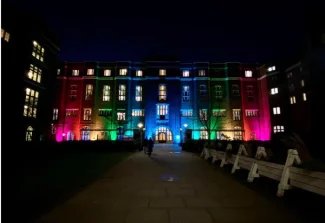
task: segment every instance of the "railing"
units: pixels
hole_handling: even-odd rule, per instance
[[[254,158],[248,156],[245,146],[242,143],[239,147],[238,153],[234,156],[231,152],[233,146],[229,143],[226,148],[226,152],[213,149],[204,148],[201,154],[202,157],[207,160],[212,157],[212,164],[218,160],[221,160],[220,167],[222,167],[226,164],[233,164],[231,173],[235,173],[239,169],[245,169],[249,171],[247,181],[252,183],[255,178],[262,176],[270,178],[274,180],[279,181],[277,193],[277,196],[282,197],[285,191],[293,187],[299,188],[325,196],[325,172],[312,171],[292,166],[295,164],[299,165],[301,162],[297,150],[293,149],[289,149],[285,164],[281,164],[263,161],[260,159],[268,157],[264,147],[258,147]]]

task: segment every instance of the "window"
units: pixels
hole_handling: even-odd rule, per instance
[[[212,114],[214,117],[226,117],[226,109],[213,109]]]
[[[112,115],[112,109],[99,109],[98,112],[99,117],[100,116],[107,117],[111,117]]]
[[[184,117],[192,117],[193,115],[193,109],[181,109],[181,116]]]
[[[72,76],[79,76],[79,70],[72,70]]]
[[[296,99],[295,96],[291,96],[290,99],[290,104],[295,104],[296,103]]]
[[[222,99],[223,97],[223,89],[221,85],[215,85],[215,95],[217,99]]]
[[[90,108],[84,108],[83,120],[86,121],[91,121],[91,117],[92,109]]]
[[[249,101],[255,100],[254,99],[254,89],[253,85],[247,85],[246,88],[247,96]]]
[[[94,75],[94,69],[87,69],[87,75]]]
[[[188,86],[183,86],[183,93],[182,98],[183,102],[186,102],[190,100],[190,87]]]
[[[205,85],[200,85],[199,88],[199,92],[201,97],[203,97],[207,96],[207,86]]]
[[[60,75],[61,71],[60,69],[57,69],[57,75]]]
[[[42,47],[41,46],[37,41],[33,41],[33,47],[32,56],[33,56],[37,59],[43,62],[44,58],[44,48]]]
[[[233,84],[232,87],[232,92],[233,96],[240,96],[239,85],[237,84]]]
[[[292,78],[293,74],[292,72],[288,73],[287,72],[287,77],[288,79]]]
[[[1,38],[2,38],[7,42],[9,42],[10,38],[10,34],[3,29],[1,29]]]
[[[121,101],[125,101],[126,99],[126,86],[124,85],[119,85],[118,100]]]
[[[69,97],[71,100],[75,100],[77,97],[77,85],[70,85],[69,93]]]
[[[125,121],[126,119],[126,113],[121,111],[117,112],[117,120],[120,121]]]
[[[189,70],[183,70],[182,75],[184,77],[189,77]]]
[[[232,139],[237,140],[242,140],[242,131],[240,126],[235,126],[234,129],[234,138]]]
[[[168,119],[168,105],[166,104],[157,104],[157,119],[163,120]]]
[[[138,102],[142,101],[142,86],[136,86],[135,93],[135,100]]]
[[[167,98],[167,94],[166,85],[162,84],[160,85],[159,86],[159,101],[165,101]]]
[[[31,126],[28,126],[26,132],[25,141],[32,141],[33,129]]]
[[[25,90],[26,94],[25,97],[24,110],[23,115],[26,117],[31,117],[36,118],[37,113],[37,109],[39,94],[39,92],[29,88],[26,88]]]
[[[233,109],[233,120],[236,121],[240,120],[241,116],[240,114],[241,110],[239,109]]]
[[[204,139],[207,140],[208,138],[208,132],[205,127],[201,127],[200,130],[200,139]]]
[[[304,87],[305,85],[305,84],[304,80],[301,80],[301,87]]]
[[[166,76],[166,70],[164,69],[160,69],[159,72],[159,76]]]
[[[245,112],[246,117],[257,117],[258,115],[258,109],[246,109]]]
[[[281,112],[280,107],[273,107],[273,113],[274,115],[281,114]]]
[[[200,109],[199,112],[199,116],[201,121],[207,121],[208,118],[207,113],[207,109]]]
[[[53,120],[58,120],[58,108],[54,108],[53,111],[52,121]]]
[[[32,80],[36,82],[40,83],[41,81],[42,70],[36,66],[35,66],[32,64],[30,64],[29,72],[27,73],[27,77]]]
[[[119,70],[119,74],[120,76],[124,76],[127,75],[127,70],[128,69],[124,68]]]
[[[132,116],[136,117],[139,116],[144,116],[144,109],[132,109]]]
[[[267,71],[269,72],[277,70],[276,69],[276,67],[275,66],[272,66],[268,67]]]
[[[252,71],[250,70],[245,70],[245,77],[252,77]]]
[[[141,70],[137,70],[136,72],[136,76],[140,77],[143,76],[143,71]]]
[[[79,110],[77,109],[66,109],[66,117],[77,117],[78,113]]]
[[[88,100],[92,98],[93,92],[93,85],[91,84],[86,84],[85,95],[85,100]]]
[[[284,132],[284,126],[276,125],[278,126],[273,126],[273,132],[276,133],[280,132]]]
[[[90,140],[90,131],[88,126],[86,126],[82,128],[81,135],[81,140]]]
[[[302,94],[303,98],[303,101],[307,101],[307,97],[306,93],[304,93]]]
[[[198,70],[198,76],[205,76],[205,70]]]
[[[295,91],[295,87],[293,83],[290,83],[289,86],[289,91],[291,92]]]
[[[278,93],[278,88],[271,88],[271,95],[279,94]]]
[[[103,101],[110,101],[110,92],[111,90],[109,85],[104,85],[103,88]]]
[[[111,76],[111,70],[109,69],[105,69],[104,72],[104,76]]]
[[[157,128],[155,132],[156,133],[155,138],[156,141],[172,141],[172,135],[171,131],[167,128],[163,126],[161,126]]]

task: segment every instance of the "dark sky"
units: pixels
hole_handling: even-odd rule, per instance
[[[92,60],[105,61],[128,60],[139,61],[148,56],[157,55],[174,55],[182,61],[220,61],[263,62],[275,58],[288,57],[297,52],[303,45],[305,26],[305,6],[301,1],[285,0],[280,1],[274,0],[248,1],[236,0],[217,0],[209,1],[201,0],[194,3],[179,3],[175,0],[155,1],[143,1],[139,0],[129,1],[93,0],[89,1],[61,0],[52,1],[42,0],[7,0],[24,9],[34,11],[45,18],[59,38],[61,43],[61,51],[60,56],[62,60],[75,61],[85,61]]]

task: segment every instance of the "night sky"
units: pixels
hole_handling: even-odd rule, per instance
[[[304,45],[306,26],[305,18],[306,12],[306,7],[303,2],[290,0],[275,1],[267,0],[259,1],[223,0],[219,1],[215,0],[210,2],[202,0],[186,4],[168,0],[164,1],[114,1],[92,0],[87,2],[63,0],[50,1],[42,0],[7,0],[18,7],[34,12],[43,17],[52,29],[58,36],[61,46],[60,59],[68,61],[114,61],[121,60],[140,61],[149,56],[173,56],[182,61],[215,61],[266,62],[271,60],[291,57],[296,54]]]

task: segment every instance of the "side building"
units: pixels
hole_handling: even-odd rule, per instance
[[[84,62],[78,63],[64,62],[57,77],[57,96],[53,110],[52,125],[53,140],[59,141],[72,140],[126,140],[141,137],[151,137],[157,142],[178,143],[190,139],[269,140],[271,133],[267,77],[256,64],[228,63],[213,63],[205,62],[183,63],[176,61],[146,61],[142,62]]]
[[[2,74],[2,117],[3,123],[2,134],[3,132],[2,140],[20,143],[28,141],[37,141],[44,140],[51,136],[49,133],[49,123],[51,123],[53,89],[51,88],[56,78],[57,56],[59,51],[58,42],[41,20],[16,9],[11,6],[4,4],[2,12],[1,42],[2,64],[1,70]]]

